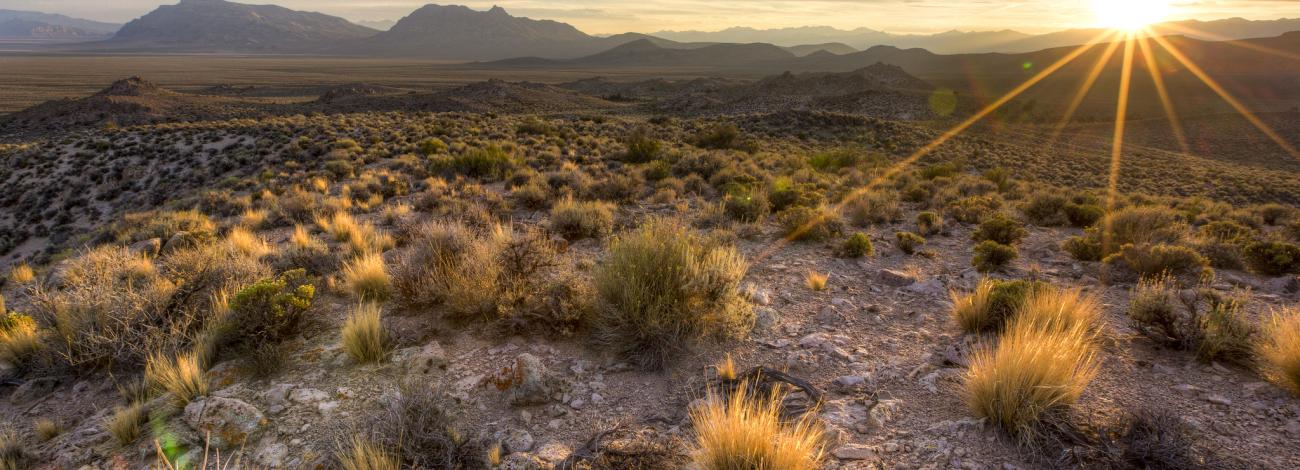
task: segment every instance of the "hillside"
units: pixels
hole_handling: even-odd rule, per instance
[[[124,25],[110,40],[87,46],[94,49],[179,51],[190,52],[244,52],[277,53],[319,51],[339,41],[366,37],[376,34],[375,30],[350,23],[343,19],[318,13],[297,11],[273,5],[249,5],[218,0],[183,0],[175,5],[164,5],[145,15]]]
[[[88,33],[102,35],[110,35],[117,31],[122,25],[117,23],[110,23],[70,17],[65,15],[44,13],[40,12],[0,9],[0,23],[9,22],[13,20],[19,20],[69,28],[84,31]]]
[[[13,19],[6,21],[0,21],[0,38],[21,38],[51,40],[86,40],[101,39],[108,37],[111,33],[92,31],[69,26],[52,24],[37,21],[17,19]]]

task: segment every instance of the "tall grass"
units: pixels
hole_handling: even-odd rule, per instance
[[[691,410],[690,416],[695,429],[695,441],[691,456],[696,468],[703,470],[733,470],[750,469],[773,470],[811,470],[820,468],[823,457],[823,432],[809,413],[789,424],[783,420],[781,414],[782,396],[775,394],[768,396],[751,396],[750,387],[741,386],[727,398],[711,396],[707,401]]]
[[[1300,396],[1300,309],[1291,307],[1274,312],[1266,324],[1256,349],[1266,375],[1275,382]]]
[[[337,453],[336,457],[341,468],[345,470],[399,470],[402,466],[399,458],[387,449],[361,436],[354,436],[346,446]]]
[[[342,345],[345,352],[354,360],[359,363],[372,363],[382,361],[387,355],[390,344],[381,322],[381,308],[379,304],[373,303],[362,303],[353,308],[342,327]]]
[[[391,293],[392,289],[390,278],[383,259],[380,255],[372,253],[360,256],[345,265],[342,274],[343,282],[349,292],[355,297],[362,300],[381,302],[387,299]]]
[[[156,391],[170,393],[174,403],[178,407],[183,407],[195,398],[208,394],[208,384],[203,365],[195,354],[182,354],[172,358],[165,355],[156,353],[150,357],[146,364],[145,377],[146,383]]]

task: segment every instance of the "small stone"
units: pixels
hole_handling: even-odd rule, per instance
[[[534,455],[547,463],[557,463],[563,461],[572,454],[572,450],[567,446],[562,443],[552,441],[540,445]]]
[[[1186,384],[1181,384],[1171,387],[1176,391],[1184,395],[1194,395],[1199,393],[1203,391],[1203,389],[1194,385]]]
[[[534,438],[528,431],[521,429],[511,429],[506,431],[501,440],[506,453],[528,452],[532,450],[535,444]]]
[[[1225,406],[1231,406],[1233,401],[1221,395],[1216,394],[1206,395],[1205,400],[1210,403]]]
[[[877,456],[874,448],[859,444],[846,444],[835,449],[832,453],[835,457],[841,460],[864,460],[873,459]]]
[[[323,401],[329,398],[328,394],[326,392],[312,388],[296,388],[290,392],[288,397],[290,401],[300,404],[309,404]]]

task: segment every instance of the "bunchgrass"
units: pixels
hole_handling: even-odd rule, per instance
[[[392,287],[389,275],[383,259],[379,254],[366,254],[352,260],[344,266],[342,274],[343,283],[350,294],[360,300],[380,302],[387,299],[391,293]]]
[[[388,338],[381,321],[381,308],[379,304],[366,302],[358,305],[352,309],[345,321],[341,333],[343,350],[357,363],[373,363],[378,362],[386,358],[390,345]]]
[[[812,415],[806,415],[791,422],[783,420],[781,411],[782,397],[776,394],[768,396],[754,396],[748,391],[750,387],[741,386],[728,397],[710,396],[704,403],[691,410],[690,415],[694,428],[695,440],[691,455],[695,467],[704,470],[776,469],[789,470],[811,470],[819,468],[824,457],[822,428],[813,421]]]
[[[154,353],[147,361],[145,371],[145,382],[156,391],[170,393],[174,404],[178,407],[183,407],[194,399],[207,394],[208,390],[208,385],[203,366],[195,354],[180,354],[173,358],[163,354]]]
[[[1266,376],[1271,380],[1300,396],[1300,310],[1292,307],[1274,312],[1266,323],[1256,347],[1256,351]]]

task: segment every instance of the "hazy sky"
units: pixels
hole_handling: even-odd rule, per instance
[[[632,31],[647,32],[662,30],[718,30],[733,26],[751,26],[761,28],[824,25],[847,29],[862,27],[902,33],[959,30],[1017,29],[1027,32],[1042,32],[1067,28],[1095,26],[1095,18],[1087,0],[1030,0],[1008,1],[967,0],[532,0],[444,1],[485,10],[496,3],[517,16],[551,19],[570,23],[589,33],[600,34]],[[126,22],[160,5],[177,1],[141,0],[0,0],[0,8],[44,11],[107,21]],[[1271,19],[1300,16],[1300,0],[1173,0],[1174,12],[1171,19],[1214,19],[1238,16],[1254,19]],[[275,3],[289,8],[322,12],[355,20],[399,19],[428,0],[240,0],[244,3]]]

